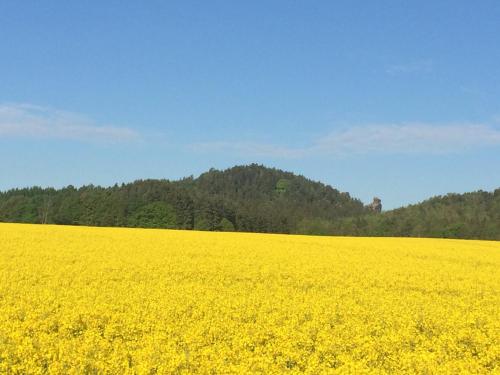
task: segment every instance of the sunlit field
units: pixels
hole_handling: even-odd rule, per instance
[[[10,224],[0,224],[0,373],[108,374],[227,373],[430,373],[488,373],[500,371],[500,242],[426,239],[319,237],[161,230],[75,227]]]

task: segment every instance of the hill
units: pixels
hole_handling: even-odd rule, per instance
[[[376,217],[371,217],[367,219],[368,235],[389,235],[393,236],[432,237],[486,239],[495,239],[500,240],[500,188],[492,192],[479,191],[462,194],[450,194],[431,198],[421,203],[386,212]]]
[[[186,178],[178,181],[160,180],[141,180],[119,186],[103,187],[90,185],[77,188],[70,186],[58,190],[50,188],[44,189],[37,187],[11,190],[0,194],[0,221],[11,222],[66,224],[99,226],[118,226],[215,230],[231,230],[257,232],[298,233],[301,221],[317,219],[329,221],[365,214],[366,210],[361,201],[320,182],[315,182],[288,172],[253,164],[246,166],[238,166],[222,171],[212,169],[196,178]]]
[[[302,233],[312,234],[358,236],[424,237],[500,240],[500,188],[492,192],[479,191],[460,194],[450,194],[433,197],[420,203],[376,214],[371,213],[354,217],[343,218],[332,221],[318,219],[307,221],[307,225],[300,228]]]
[[[212,169],[196,178],[191,177],[176,181],[162,180],[139,180],[132,183],[105,187],[89,185],[78,188],[71,186],[60,189],[34,187],[0,192],[0,222],[46,223],[98,226],[115,226],[256,232],[315,234],[328,235],[440,237],[451,238],[500,239],[500,188],[491,193],[482,191],[434,197],[418,204],[380,213],[375,212],[359,200],[328,185],[288,172],[255,164],[238,166],[221,171]]]

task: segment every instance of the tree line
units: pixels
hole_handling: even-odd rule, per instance
[[[15,222],[77,225],[188,229],[217,231],[234,231],[333,235],[382,236],[409,236],[500,239],[500,188],[491,193],[483,191],[459,195],[455,194],[433,198],[419,204],[381,213],[376,213],[357,199],[330,186],[287,172],[254,164],[244,166],[237,166],[223,171],[212,169],[196,178],[190,177],[175,181],[163,180],[139,180],[132,183],[104,187],[89,185],[78,188],[68,186],[61,189],[33,187],[0,192],[0,222]]]
[[[305,225],[300,231],[307,234],[362,236],[420,237],[500,240],[500,188],[492,192],[479,191],[462,194],[450,194],[433,197],[420,203],[384,212],[377,215],[371,214],[328,221],[317,219],[310,221],[306,220]]]

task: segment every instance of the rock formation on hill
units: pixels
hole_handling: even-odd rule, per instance
[[[368,208],[374,212],[380,213],[382,209],[381,199],[377,197],[374,197],[372,203],[368,205]]]

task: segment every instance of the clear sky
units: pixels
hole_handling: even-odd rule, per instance
[[[500,4],[499,0],[467,1],[177,1],[5,1],[0,3],[0,190],[33,185],[50,186],[93,184],[109,185],[144,178],[177,178],[198,174],[211,167],[222,168],[255,162],[295,172],[329,184],[369,203],[374,195],[381,197],[386,209],[417,202],[435,194],[500,188]]]

